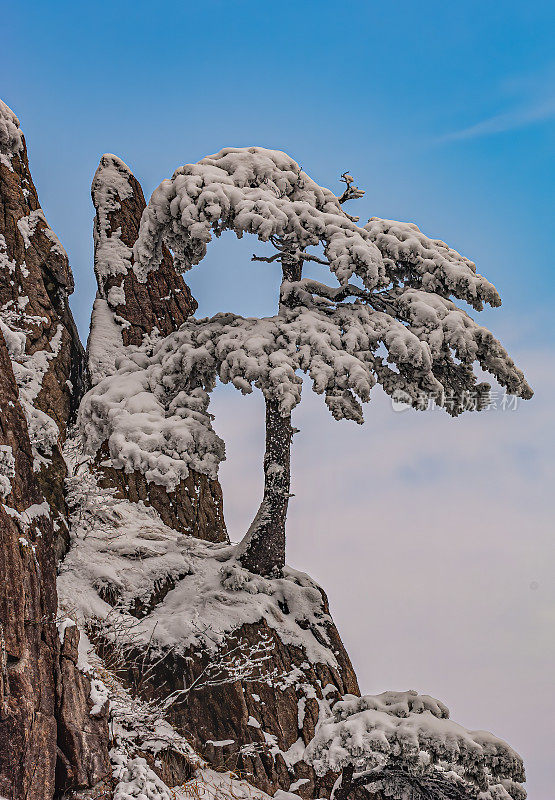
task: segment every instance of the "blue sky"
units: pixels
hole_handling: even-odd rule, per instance
[[[514,354],[537,392],[534,400],[512,412],[469,415],[454,421],[439,413],[394,415],[382,396],[370,406],[363,429],[332,421],[320,401],[306,392],[296,423],[302,429],[293,451],[294,492],[288,531],[289,560],[322,580],[365,691],[414,688],[442,697],[462,724],[491,729],[514,744],[527,759],[531,798],[552,800],[555,703],[553,695],[555,610],[552,477],[555,472],[553,429],[553,208],[555,108],[554,4],[545,2],[311,2],[178,2],[3,2],[2,98],[16,111],[26,134],[33,174],[46,215],[69,253],[77,288],[71,304],[85,339],[93,294],[90,183],[102,152],[115,152],[132,167],[147,195],[177,167],[227,146],[259,145],[286,150],[321,184],[338,189],[338,175],[349,169],[367,194],[349,209],[353,213],[412,221],[473,259],[501,293],[504,305],[482,316]],[[248,261],[258,245],[251,238],[236,242],[231,233],[212,245],[204,262],[188,276],[203,315],[225,310],[258,315],[273,312],[278,278],[272,267]],[[257,507],[263,434],[261,401],[219,389],[213,402],[218,423],[229,450],[221,472],[230,531],[239,538]]]
[[[4,98],[22,118],[29,143],[35,178],[52,224],[63,236],[79,284],[73,303],[82,330],[86,331],[92,289],[89,185],[100,156],[106,151],[120,155],[138,175],[147,194],[177,167],[228,145],[258,144],[287,151],[320,183],[335,188],[340,173],[349,168],[367,194],[355,213],[416,221],[424,231],[444,239],[473,259],[502,292],[507,313],[495,315],[504,333],[509,314],[533,314],[526,336],[542,339],[553,294],[551,234],[555,105],[555,59],[552,52],[554,9],[548,2],[299,2],[115,2],[75,3],[3,3],[8,36],[3,43]],[[259,303],[272,302],[270,287],[233,288],[227,280],[220,296],[206,297],[207,311],[226,302],[238,310],[260,313]],[[234,248],[231,257],[237,270],[242,262],[242,250]]]

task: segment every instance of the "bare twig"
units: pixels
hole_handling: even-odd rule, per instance
[[[358,188],[354,183],[354,178],[348,172],[344,172],[340,178],[341,182],[345,183],[346,187],[342,194],[338,199],[339,203],[342,204],[352,199],[360,199],[365,193],[365,191]]]

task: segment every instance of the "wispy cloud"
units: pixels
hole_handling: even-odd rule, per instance
[[[450,133],[440,137],[440,141],[452,141],[472,139],[523,128],[555,117],[555,97],[550,97],[525,106],[492,116],[472,125]]]
[[[550,64],[547,68],[534,73],[506,78],[498,88],[499,94],[498,100],[504,97],[507,110],[486,117],[470,125],[465,126],[436,138],[436,143],[443,142],[469,140],[503,133],[524,128],[545,122],[555,117],[555,65]]]

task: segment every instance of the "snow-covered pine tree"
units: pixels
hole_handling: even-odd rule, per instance
[[[369,400],[372,387],[378,382],[390,396],[400,393],[418,408],[423,395],[433,398],[454,416],[465,410],[469,394],[474,393],[478,410],[490,386],[479,382],[473,368],[476,363],[510,392],[524,398],[532,397],[531,389],[501,344],[450,298],[466,302],[479,312],[485,302],[497,307],[501,302],[495,287],[476,272],[475,264],[440,241],[427,238],[415,225],[371,218],[365,226],[342,209],[345,201],[362,196],[349,173],[342,176],[346,188],[340,197],[317,184],[285,153],[254,147],[242,149],[230,148],[178,169],[171,178],[160,183],[143,214],[132,266],[138,279],[145,282],[161,261],[165,244],[173,253],[177,268],[186,271],[203,259],[212,236],[231,229],[240,238],[246,231],[276,247],[273,256],[252,258],[280,265],[282,277],[277,315],[263,319],[245,318],[229,313],[199,320],[192,318],[159,343],[121,357],[117,374],[97,385],[81,406],[82,429],[92,452],[107,438],[114,465],[143,471],[148,478],[171,488],[190,466],[213,476],[225,452],[207,414],[209,395],[217,378],[247,393],[259,387],[266,401],[265,485],[262,503],[237,553],[245,569],[264,575],[279,573],[285,562],[285,525],[290,489],[291,412],[301,399],[302,373],[308,374],[335,418],[364,422],[361,403]],[[336,279],[334,286],[303,277],[303,267],[308,261],[327,265]],[[323,258],[308,248],[323,246]]]
[[[526,792],[521,784],[526,779],[521,757],[504,741],[485,731],[470,731],[449,719],[449,711],[444,704],[427,695],[419,695],[416,691],[400,692],[388,691],[376,696],[368,695],[361,697],[347,695],[334,705],[330,713],[319,721],[313,738],[305,750],[304,758],[320,776],[330,771],[340,774],[332,796],[333,800],[346,800],[357,795],[356,790],[365,786],[373,796],[375,792],[394,800],[525,800]]]

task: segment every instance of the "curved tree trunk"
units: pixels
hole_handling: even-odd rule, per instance
[[[280,573],[285,563],[285,526],[290,490],[290,453],[293,430],[291,424],[291,414],[282,416],[277,401],[266,399],[266,445],[264,459],[264,473],[265,479],[263,500],[250,528],[238,548],[238,557],[242,565],[250,571],[262,575],[274,575]]]

